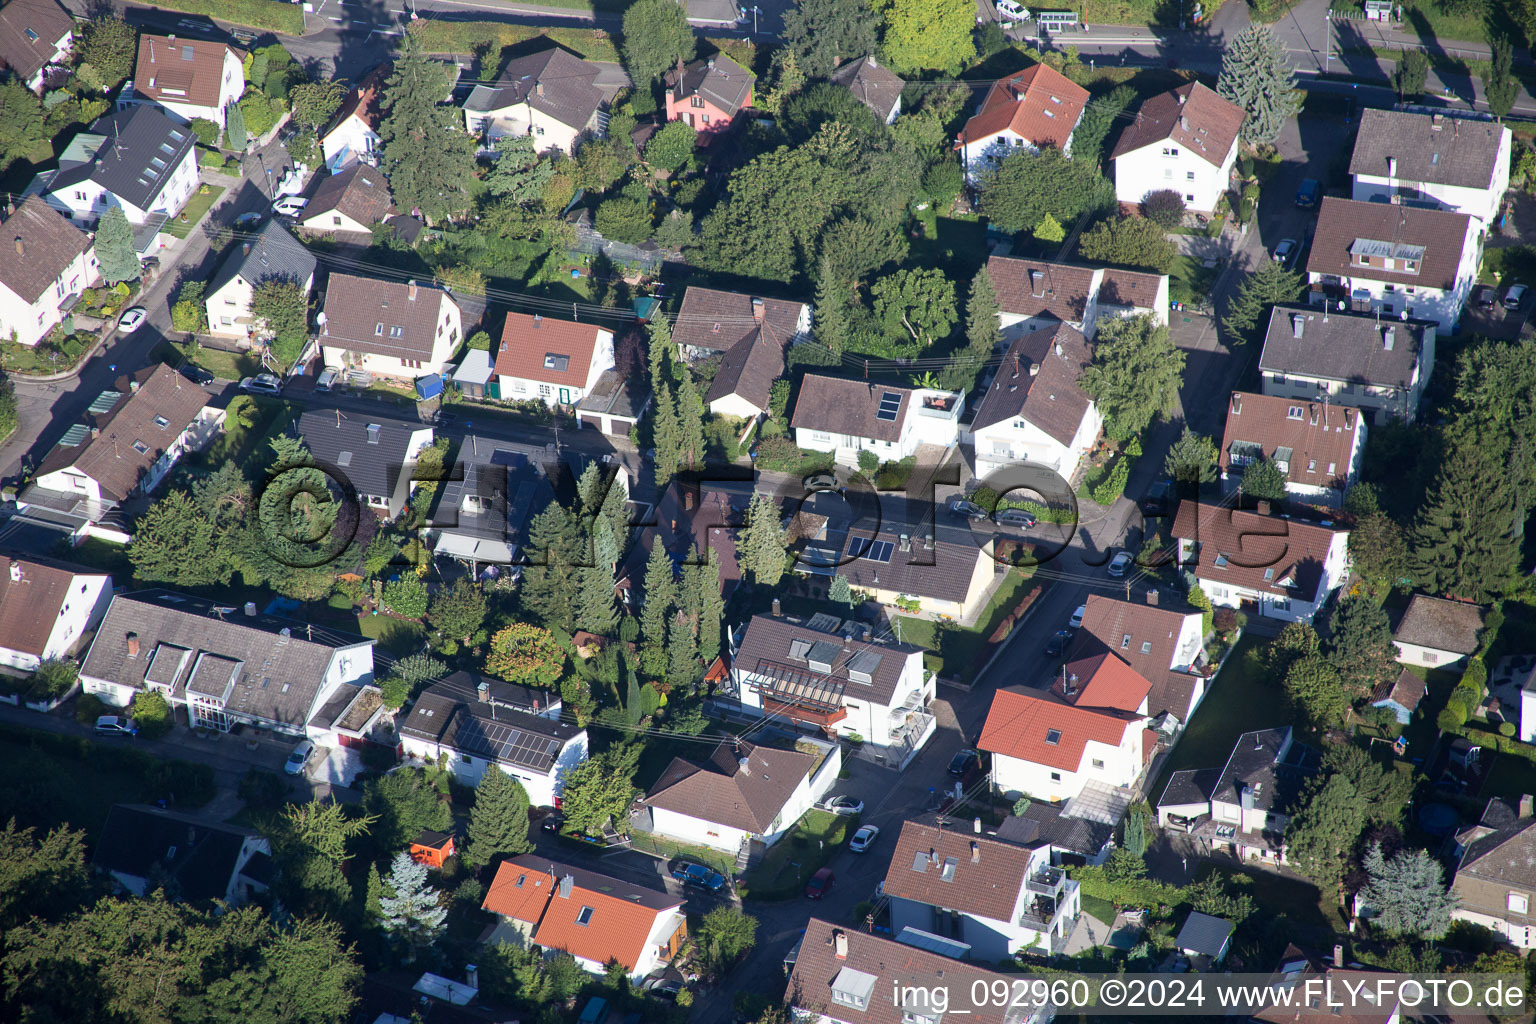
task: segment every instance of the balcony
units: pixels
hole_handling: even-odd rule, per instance
[[[1066,885],[1067,879],[1064,871],[1055,867],[1046,867],[1028,876],[1026,883],[1026,892],[1047,896],[1054,900],[1060,900]]]

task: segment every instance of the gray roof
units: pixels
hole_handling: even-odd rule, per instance
[[[311,281],[317,266],[314,256],[277,220],[267,220],[253,237],[231,244],[218,270],[208,284],[205,293],[211,297],[238,275],[253,286],[267,280],[277,278],[288,279],[304,288]]]
[[[526,532],[530,519],[552,501],[555,493],[540,464],[534,463],[528,455],[505,442],[469,435],[461,442],[455,466],[463,472],[460,479],[447,481],[442,486],[435,521],[453,522],[453,526],[442,526],[442,532],[502,541],[511,546],[526,545]],[[463,509],[465,494],[479,497],[480,513]]]
[[[329,665],[340,650],[361,648],[350,656],[371,660],[372,639],[273,615],[247,615],[239,608],[222,607],[207,599],[158,589],[116,596],[107,611],[80,672],[84,675],[142,689],[150,682],[183,700],[189,690],[223,698],[227,714],[301,727],[306,723]],[[136,641],[138,654],[129,654],[129,637]]]
[[[165,875],[179,898],[191,902],[224,898],[238,866],[241,851],[246,841],[257,838],[257,833],[245,828],[145,805],[119,804],[112,806],[93,851],[92,862],[97,868],[148,880]]]
[[[1213,768],[1181,770],[1174,772],[1157,803],[1157,807],[1197,804],[1208,804],[1222,774],[1221,769]]]
[[[87,161],[66,163],[62,157],[59,173],[49,183],[49,190],[55,192],[85,180],[92,180],[119,198],[142,210],[150,208],[174,172],[196,143],[196,136],[187,126],[177,124],[153,104],[140,104],[106,115],[96,121],[70,148],[76,151],[94,146],[94,156]]]
[[[363,497],[391,497],[396,493],[406,460],[412,454],[409,445],[412,434],[420,430],[432,430],[428,424],[387,415],[381,410],[364,413],[341,413],[332,409],[311,409],[301,415],[294,433],[301,436],[314,459],[337,466]]]
[[[1395,628],[1394,639],[1399,642],[1464,655],[1476,652],[1484,622],[1484,609],[1478,605],[1417,594],[1412,599]]]
[[[1262,371],[1290,376],[1297,375],[1404,389],[1410,387],[1426,338],[1436,327],[1435,322],[1415,319],[1382,321],[1376,317],[1333,312],[1302,306],[1275,306],[1272,310],[1259,365]],[[1392,330],[1392,348],[1386,348],[1386,331]]]
[[[675,758],[643,799],[647,805],[760,834],[768,831],[800,783],[818,763],[816,756],[796,750],[782,750],[734,740],[722,742],[704,764]]]
[[[1457,869],[1457,876],[1467,875],[1526,889],[1536,889],[1536,821],[1527,818],[1513,820],[1468,845]]]
[[[834,70],[830,77],[830,81],[848,88],[854,96],[871,109],[883,120],[889,117],[899,101],[905,82],[891,71],[879,64],[877,58],[872,54],[866,57],[853,60]]]
[[[1317,759],[1306,745],[1292,742],[1290,727],[1245,732],[1240,735],[1211,792],[1212,799],[1267,810],[1289,808],[1308,774],[1315,768]]]
[[[699,95],[721,110],[732,115],[736,114],[750,99],[755,76],[723,52],[710,57],[698,60],[684,67],[680,83],[676,68],[668,73],[666,80],[668,88],[684,97]]]
[[[1226,920],[1197,911],[1191,911],[1177,936],[1176,945],[1179,949],[1213,957],[1220,956],[1235,926]]]
[[[911,645],[854,639],[845,633],[824,631],[797,620],[758,614],[749,621],[733,663],[733,669],[772,680],[771,688],[763,694],[785,702],[804,703],[811,707],[841,708],[844,697],[876,705],[888,705],[908,659],[923,649]]]
[[[1052,804],[1041,801],[1032,801],[1022,814],[1009,814],[997,828],[996,837],[1004,841],[1034,847],[1048,844],[1057,850],[1074,853],[1090,859],[1096,858],[1113,837],[1115,826],[1104,822],[1063,814],[1064,805]]]
[[[1369,108],[1363,109],[1348,172],[1352,175],[1389,176],[1388,159],[1395,159],[1395,178],[1405,184],[1421,182],[1484,189],[1492,186],[1502,139],[1509,130],[1496,122]]]
[[[73,29],[73,17],[55,0],[7,0],[0,8],[0,66],[8,66],[23,81],[31,78],[53,58],[56,42]]]
[[[558,47],[512,60],[493,84],[477,86],[463,105],[467,111],[480,113],[498,110],[526,102],[535,109],[577,130],[588,127],[603,100],[603,94],[594,84],[600,70],[597,66]]]
[[[449,749],[542,773],[550,770],[568,742],[583,730],[520,709],[527,697],[515,692],[506,694],[492,681],[489,701],[481,702],[474,687],[451,678],[432,684],[419,696],[398,727],[401,733],[434,742]]]

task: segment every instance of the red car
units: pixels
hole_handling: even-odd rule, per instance
[[[832,886],[835,880],[835,875],[829,867],[822,867],[807,882],[805,892],[807,899],[820,900]]]

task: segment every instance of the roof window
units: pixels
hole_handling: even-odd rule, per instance
[[[585,926],[589,925],[594,912],[593,908],[589,906],[583,906],[577,915],[576,922],[578,925]]]
[[[1058,745],[1061,739],[1061,730],[1052,728],[1047,731],[1045,740],[1047,744],[1054,745]]]

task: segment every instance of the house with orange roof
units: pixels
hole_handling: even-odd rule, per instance
[[[495,356],[494,371],[498,378],[501,398],[510,401],[537,400],[548,406],[574,406],[592,389],[603,372],[614,367],[614,334],[596,325],[509,311]]]
[[[611,962],[621,963],[632,980],[642,979],[671,961],[688,937],[682,898],[530,853],[502,861],[481,906],[499,919],[486,941],[492,945],[500,941],[567,952],[588,972],[602,976]]]
[[[1082,116],[1089,98],[1089,92],[1045,64],[1037,64],[1000,80],[992,85],[977,112],[967,122],[957,138],[955,149],[961,153],[968,179],[973,183],[1011,153],[1023,150],[1035,152],[1048,145],[1070,156],[1072,134]]]
[[[1153,684],[1113,652],[1102,652],[1067,663],[1049,691],[1006,689],[997,691],[977,746],[992,755],[992,783],[1007,795],[1024,795],[1053,802],[1077,798],[1091,785],[1109,808],[1129,805],[1129,790],[1139,780],[1156,747],[1157,734],[1148,727],[1148,696]]]

